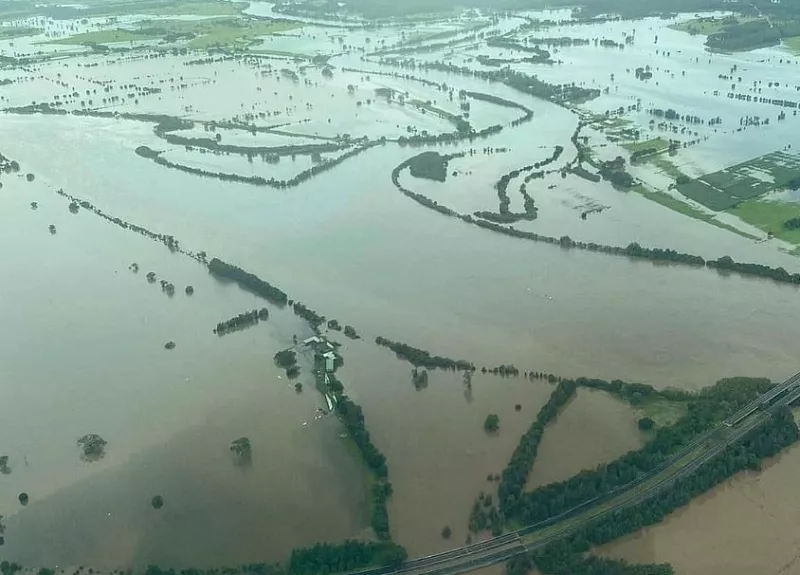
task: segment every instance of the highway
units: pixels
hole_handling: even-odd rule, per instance
[[[772,410],[792,403],[800,398],[800,372],[774,387],[729,417],[719,425],[703,433],[651,472],[605,495],[586,502],[557,516],[500,536],[448,551],[407,561],[401,565],[369,569],[356,572],[352,575],[456,575],[505,561],[516,555],[537,549],[570,535],[590,522],[596,521],[611,513],[639,503],[654,496],[680,479],[691,475],[706,462],[740,440],[751,431],[766,421]]]

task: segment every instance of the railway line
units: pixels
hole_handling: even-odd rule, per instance
[[[701,434],[666,461],[647,474],[613,491],[588,501],[559,515],[503,535],[451,550],[407,561],[399,566],[389,566],[358,571],[351,575],[456,575],[505,561],[518,554],[535,550],[568,536],[589,523],[600,519],[614,512],[642,502],[658,493],[680,479],[691,475],[704,464],[766,421],[771,411],[800,399],[800,372],[769,390],[713,428]]]

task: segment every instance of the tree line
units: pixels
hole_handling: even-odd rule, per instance
[[[770,388],[772,383],[764,379],[734,378],[721,381],[711,388],[701,391],[687,406],[687,413],[673,425],[657,429],[652,439],[639,450],[632,451],[609,463],[601,465],[592,470],[585,470],[565,481],[552,483],[515,497],[516,492],[505,487],[499,502],[502,511],[507,518],[514,518],[524,525],[548,519],[595,498],[606,495],[632,481],[645,476],[701,433],[717,424]],[[509,477],[518,477],[511,471]]]
[[[263,280],[257,276],[242,269],[234,265],[224,262],[217,258],[213,258],[208,264],[209,271],[213,276],[234,281],[243,289],[260,296],[275,304],[282,306],[287,304],[288,298],[285,292]]]
[[[149,565],[141,575],[327,575],[357,570],[373,566],[399,566],[407,557],[407,553],[403,547],[389,541],[373,542],[366,542],[351,540],[346,540],[340,544],[320,543],[304,548],[294,549],[287,561],[280,563],[256,563],[224,568],[200,569],[193,568],[177,570],[171,568],[167,569],[154,565]],[[23,570],[22,566],[4,561],[0,565],[1,575],[13,575]]]
[[[377,345],[388,348],[394,352],[398,358],[409,362],[417,367],[449,369],[464,371],[474,371],[475,367],[472,363],[465,360],[455,360],[450,358],[439,356],[433,356],[429,352],[409,345],[401,342],[397,342],[378,336],[375,341]]]
[[[692,474],[678,479],[654,496],[634,505],[620,509],[578,531],[569,537],[532,553],[529,558],[529,565],[538,569],[543,573],[556,575],[582,573],[568,568],[593,546],[602,545],[647,526],[657,524],[673,511],[687,504],[695,497],[704,493],[739,472],[746,470],[760,470],[762,461],[776,455],[784,448],[797,442],[800,435],[789,407],[784,407],[774,413],[761,425],[750,431],[741,441],[729,446],[721,453],[706,462]],[[523,565],[515,565],[514,573],[525,573],[524,558]],[[659,567],[660,572],[667,573],[663,567]]]
[[[542,235],[531,231],[520,230],[489,219],[483,218],[484,212],[473,214],[461,214],[423,195],[404,188],[399,181],[399,174],[409,165],[407,160],[396,167],[392,173],[392,181],[401,192],[422,205],[450,217],[456,217],[467,223],[476,225],[482,228],[516,238],[556,245],[566,249],[574,248],[612,255],[666,262],[677,264],[708,267],[724,271],[730,271],[740,274],[768,278],[779,282],[800,285],[800,273],[790,273],[782,267],[772,267],[760,264],[737,262],[728,256],[706,261],[702,256],[680,252],[667,248],[646,248],[634,241],[624,247],[572,240],[569,236],[555,237]],[[486,212],[495,220],[503,219],[490,212]]]
[[[358,448],[363,460],[378,480],[371,490],[371,524],[378,538],[383,541],[391,540],[388,512],[386,505],[388,496],[392,494],[392,487],[388,480],[388,468],[385,456],[378,449],[373,443],[369,432],[366,428],[365,419],[362,408],[351,400],[344,392],[344,387],[334,374],[328,374],[328,388],[335,398],[336,410],[342,421],[348,433]]]
[[[257,324],[260,321],[266,321],[269,316],[268,308],[262,308],[259,310],[252,310],[247,312],[241,313],[234,317],[224,322],[219,322],[213,332],[220,336],[233,331],[242,330]]]
[[[508,464],[502,473],[502,478],[498,488],[498,496],[502,509],[506,513],[513,508],[514,502],[518,501],[524,489],[537,455],[539,446],[547,426],[551,422],[556,419],[560,410],[576,395],[578,385],[572,380],[564,380],[557,385],[547,402],[539,411],[536,418],[521,439]]]
[[[674,569],[668,564],[633,564],[620,560],[614,560],[595,556],[590,554],[586,555],[571,552],[569,548],[552,546],[547,548],[547,552],[540,552],[535,555],[539,559],[534,566],[533,554],[524,554],[513,558],[506,563],[506,575],[527,575],[535,566],[543,575],[674,575]]]

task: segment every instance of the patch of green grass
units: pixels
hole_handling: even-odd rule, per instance
[[[199,2],[177,2],[146,12],[158,15],[185,15],[208,16],[234,16],[238,15],[250,5],[246,2],[226,2],[212,1],[206,2],[203,1]],[[136,7],[134,3],[131,7]]]
[[[656,166],[666,175],[676,180],[686,176],[669,158],[661,155],[646,158],[646,160]]]
[[[83,33],[55,40],[51,40],[46,42],[51,44],[74,45],[103,44],[122,42],[128,42],[157,39],[163,36],[159,30],[153,29],[134,30],[122,29],[110,29]]]
[[[188,47],[194,49],[201,49],[213,47],[247,46],[255,42],[258,37],[283,32],[300,27],[300,23],[284,21],[250,20],[229,18],[196,21],[174,20],[152,21],[142,22],[140,29],[133,30],[125,29],[105,30],[83,33],[49,42],[52,43],[74,45],[101,44],[159,39],[175,40],[181,37],[189,38]]]
[[[795,37],[785,38],[783,40],[783,44],[788,48],[796,55],[800,55],[800,35]]]
[[[669,142],[661,137],[657,137],[652,139],[644,141],[621,143],[622,147],[631,152],[635,152],[651,148],[655,148],[659,150],[666,150],[669,146]]]
[[[252,43],[259,37],[283,32],[301,27],[300,23],[281,21],[263,21],[245,22],[232,21],[224,24],[220,23],[211,26],[189,42],[188,47],[198,49],[217,47],[224,47],[248,45]]]
[[[760,239],[743,231],[715,219],[713,215],[702,211],[664,192],[648,190],[643,185],[639,184],[631,189],[649,199],[666,207],[684,215],[700,220],[723,229],[749,239],[755,240]]]
[[[10,39],[40,34],[42,31],[41,29],[26,27],[0,26],[0,39]]]
[[[674,423],[686,414],[687,410],[687,403],[671,401],[661,398],[653,398],[645,401],[636,407],[641,411],[643,417],[648,417],[654,421],[658,427],[662,427],[670,425]]]
[[[727,16],[722,18],[711,17],[694,19],[668,26],[672,29],[685,32],[694,35],[711,35],[722,31],[728,26],[757,20],[760,18]]]
[[[794,244],[800,244],[800,229],[791,230],[784,227],[784,222],[793,218],[800,217],[800,204],[752,199],[741,203],[729,212],[746,222],[766,232],[772,232],[778,238]]]

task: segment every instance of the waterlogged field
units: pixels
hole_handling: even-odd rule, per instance
[[[292,549],[353,538],[368,542],[389,535],[416,557],[489,536],[468,531],[474,503],[491,509],[501,473],[562,375],[638,381],[663,389],[699,390],[728,375],[764,376],[780,380],[797,371],[798,260],[791,252],[800,236],[792,221],[800,217],[797,104],[800,100],[799,60],[782,46],[732,54],[706,52],[703,36],[717,24],[688,17],[576,22],[569,10],[493,14],[467,11],[401,23],[281,15],[270,3],[152,2],[144,6],[96,3],[4,13],[0,34],[0,229],[9,280],[0,287],[0,404],[0,456],[7,456],[10,473],[0,476],[0,514],[6,527],[1,556],[31,567],[84,565],[106,570],[155,565],[204,568],[286,560]],[[685,405],[661,400],[632,406],[602,392],[581,390],[546,429],[526,490],[563,480],[641,447],[650,436],[636,425],[643,416],[667,426],[686,412]],[[361,434],[333,413],[313,354],[301,342],[316,331],[336,342],[336,374],[386,464],[386,478],[364,457]],[[474,366],[476,371],[419,368],[374,343],[379,336]],[[215,256],[285,291],[284,301],[266,301],[263,289],[213,277],[207,264]],[[214,333],[219,323],[266,306],[270,318],[224,334]],[[669,549],[645,554],[638,538],[609,553],[636,559],[677,561]],[[75,441],[93,432],[107,441],[103,458],[86,462]],[[724,256],[769,267],[770,272],[697,265]],[[297,349],[300,377],[275,364],[275,353]],[[253,452],[244,466],[230,443],[248,437]],[[488,414],[499,416],[498,429],[485,428]]]

